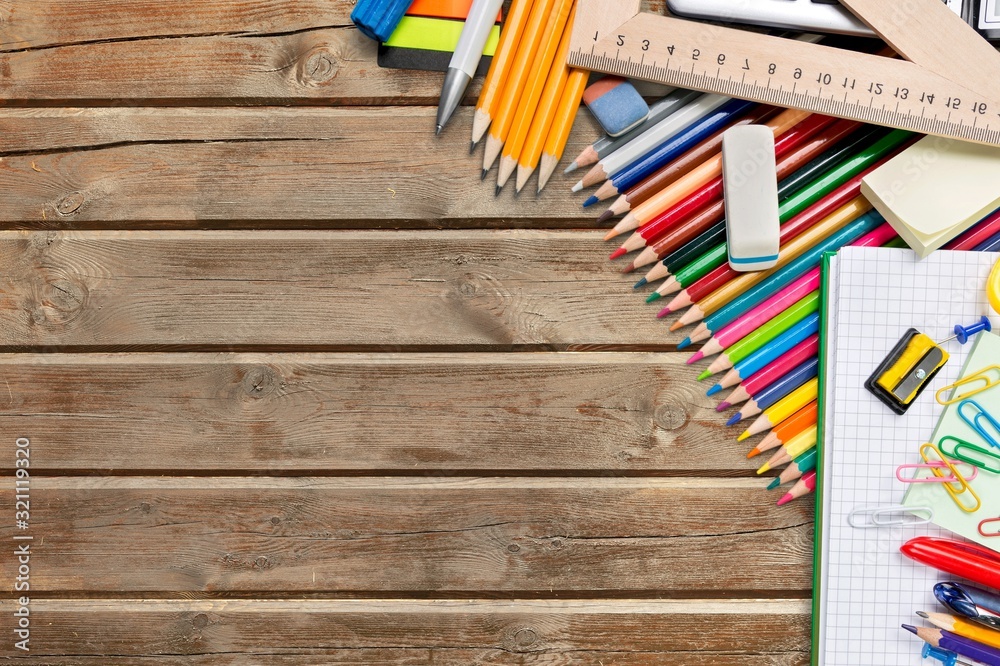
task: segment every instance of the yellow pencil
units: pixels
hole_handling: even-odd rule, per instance
[[[771,276],[806,251],[814,247],[824,239],[870,210],[872,206],[863,196],[859,196],[824,218],[780,248],[778,261],[774,267],[765,271],[746,272],[724,284],[691,306],[678,321],[671,325],[672,331],[700,320],[717,310],[756,284]]]
[[[768,430],[789,417],[810,402],[818,398],[818,378],[813,378],[787,395],[762,413],[754,423],[739,437],[739,441]]]
[[[533,4],[512,62],[489,127],[483,164],[483,179],[497,158],[510,130],[526,80],[551,12],[555,0],[535,0]]]
[[[541,192],[549,180],[562,156],[577,114],[583,94],[588,82],[589,72],[578,69],[571,69],[568,76],[551,128],[547,137],[541,158],[537,192]]]
[[[557,0],[551,13],[523,89],[509,134],[502,148],[501,159],[496,190],[498,194],[516,168],[518,158],[523,150],[533,118],[538,110],[538,104],[559,45],[571,10],[574,5],[574,0]]]
[[[513,0],[501,31],[500,37],[481,90],[474,115],[470,152],[489,128],[492,118],[499,104],[501,93],[510,71],[517,48],[532,6],[532,0]]]
[[[576,10],[575,4],[570,13],[548,75],[523,147],[517,161],[516,192],[520,191],[537,166],[542,152],[544,142],[554,119],[569,73],[569,69],[566,64],[574,17]]]
[[[757,470],[757,475],[762,474],[772,469],[790,462],[795,458],[813,448],[817,445],[818,437],[818,429],[816,425],[812,425],[796,435],[774,453],[770,459]]]
[[[959,617],[943,613],[929,613],[918,611],[917,615],[924,618],[939,628],[995,648],[1000,648],[1000,631],[967,621]]]

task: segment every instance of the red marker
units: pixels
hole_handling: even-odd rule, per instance
[[[914,560],[953,575],[962,577],[983,585],[1000,589],[1000,554],[980,546],[944,538],[932,537],[917,537],[908,541],[900,547],[901,553]]]

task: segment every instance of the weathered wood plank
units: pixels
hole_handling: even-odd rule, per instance
[[[627,664],[652,663],[769,665],[803,663],[808,655],[808,606],[804,600],[746,601],[561,601],[267,600],[145,601],[32,599],[32,663],[49,656],[107,654],[107,664],[126,663],[111,659],[161,658],[163,664],[199,664],[211,656],[213,663],[257,663],[231,660],[256,657],[275,664],[326,663],[462,663]],[[0,600],[3,623],[9,623],[16,605]]]
[[[812,500],[778,508],[756,479],[566,479],[282,478],[32,477],[30,488],[30,531],[16,530],[12,524],[0,526],[0,537],[11,544],[13,535],[32,534],[31,592],[70,595],[111,590],[128,593],[235,592],[256,594],[432,592],[441,595],[458,592],[557,595],[570,591],[595,596],[643,592],[666,596],[714,591],[740,596],[810,590],[811,583]],[[0,576],[9,581],[16,577],[14,557],[0,560]],[[12,483],[0,495],[6,506],[13,506]]]
[[[71,3],[46,0],[42,2],[0,5],[0,96],[9,103],[29,104],[121,100],[152,102],[183,99],[222,103],[317,102],[341,104],[376,103],[436,104],[442,81],[441,72],[383,69],[376,65],[376,44],[348,23],[351,2],[264,0],[241,3],[189,0],[165,5],[151,1],[113,0]],[[474,103],[482,79],[477,79],[469,90],[466,103]]]
[[[434,108],[342,109],[0,109],[0,167],[0,188],[11,194],[0,199],[0,220],[67,226],[91,222],[120,227],[122,222],[232,221],[307,222],[312,226],[475,226],[592,227],[598,211],[582,209],[583,195],[569,192],[574,178],[557,173],[540,197],[535,198],[533,180],[522,197],[515,199],[512,187],[495,197],[495,172],[481,181],[481,154],[468,155],[471,109],[461,110],[445,134],[433,136]],[[566,163],[600,134],[588,112],[581,111],[567,151]]]
[[[5,431],[31,437],[33,470],[171,471],[175,473],[290,472],[480,470],[502,473],[614,471],[679,475],[754,469],[758,461],[748,461],[699,385],[682,361],[686,354],[637,353],[427,354],[123,354],[17,354],[0,356],[0,423]]]
[[[222,349],[250,345],[302,351],[304,346],[330,348],[432,348],[501,349],[531,344],[546,349],[592,349],[596,346],[640,345],[667,350],[682,334],[670,334],[638,294],[631,293],[630,280],[608,261],[598,232],[505,230],[501,231],[348,231],[62,232],[0,231],[0,344],[9,351],[40,347],[101,348],[212,346]]]

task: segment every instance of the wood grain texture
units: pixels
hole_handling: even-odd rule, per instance
[[[659,663],[767,665],[804,663],[808,648],[808,608],[805,601],[581,601],[253,600],[156,601],[39,599],[32,602],[32,616],[38,627],[32,638],[32,664],[39,658],[78,654],[105,654],[110,664],[125,663],[111,660],[161,657],[164,664],[237,663],[263,663],[237,660],[255,657],[279,664],[327,663],[566,664],[594,663],[617,664]],[[14,609],[10,601],[2,601],[0,607],[5,623]]]
[[[31,436],[33,472],[68,470],[160,471],[178,473],[281,473],[394,472],[480,470],[504,474],[538,471],[573,473],[608,471],[648,474],[750,473],[757,461],[747,461],[730,428],[726,430],[680,354],[641,353],[421,354],[123,354],[14,354],[0,357],[0,421],[6,431]],[[136,442],[142,442],[143,455],[136,456]]]
[[[471,109],[461,109],[444,135],[434,137],[434,108],[336,109],[0,109],[0,188],[12,194],[0,200],[0,220],[63,227],[92,222],[119,227],[150,221],[304,223],[314,226],[552,226],[593,228],[598,211],[582,209],[583,195],[570,193],[573,178],[557,174],[539,198],[527,192],[515,199],[512,188],[495,198],[495,172],[482,182],[479,155],[468,155]],[[581,111],[567,149],[566,163],[600,134],[588,112]]]
[[[518,345],[575,350],[641,345],[668,351],[682,333],[671,334],[605,256],[598,232],[505,230],[501,231],[328,231],[80,232],[0,232],[0,254],[5,270],[0,279],[0,344],[8,350],[45,347],[125,349],[208,345],[225,351],[235,346],[264,346],[293,351],[304,347],[405,349],[411,347],[486,349],[511,349]]]
[[[715,592],[798,596],[811,585],[812,503],[810,499],[779,508],[757,479],[550,479],[290,478],[286,479],[111,477],[34,477],[31,484],[32,594],[113,591],[136,594],[193,592],[280,595],[303,593],[434,593],[442,596],[464,592],[555,596],[566,591],[590,596],[653,592],[660,597]],[[17,564],[9,557],[0,562],[0,577],[13,581]],[[4,524],[0,537],[10,543],[17,529]],[[13,489],[0,492],[0,499],[13,507]]]

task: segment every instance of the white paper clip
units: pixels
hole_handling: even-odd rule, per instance
[[[933,515],[933,508],[926,506],[920,506],[910,507],[899,505],[893,506],[875,507],[863,507],[852,510],[847,517],[847,521],[850,526],[856,528],[872,528],[894,526],[909,526],[922,525],[931,522]],[[922,517],[918,513],[926,514],[926,518]],[[898,516],[894,518],[884,518],[893,515]]]

